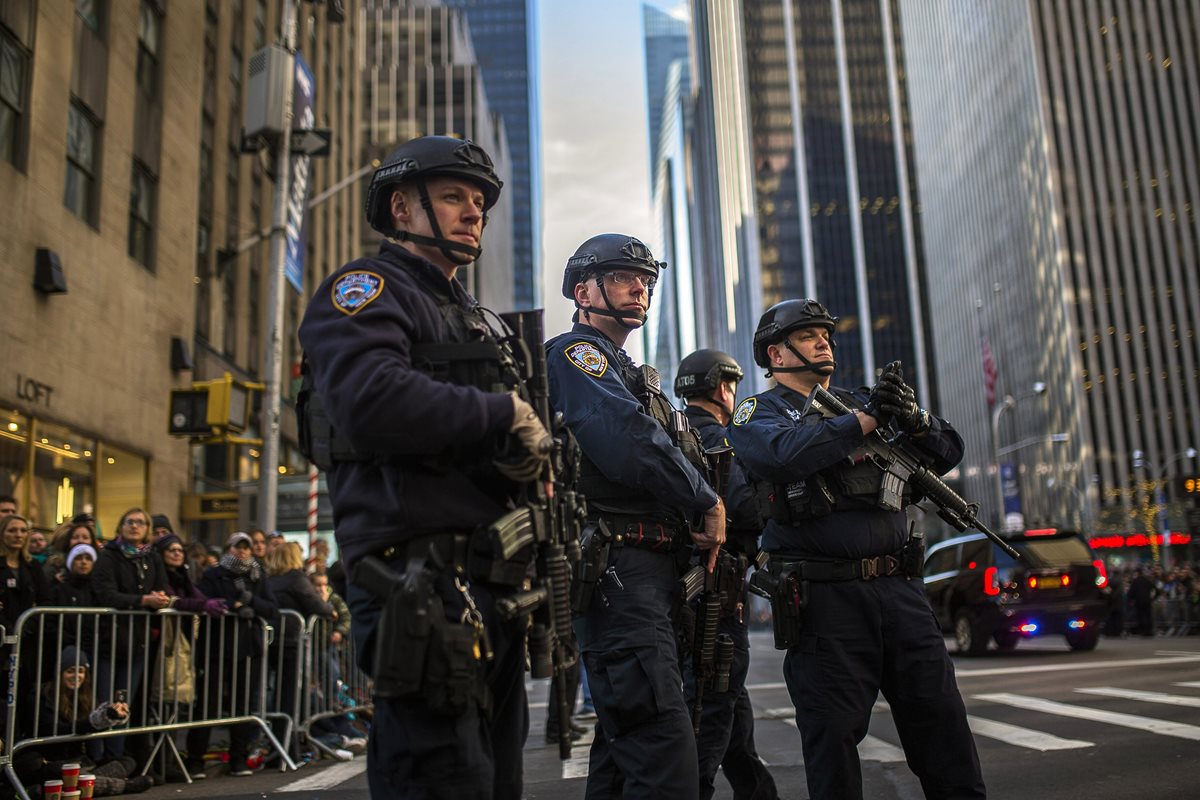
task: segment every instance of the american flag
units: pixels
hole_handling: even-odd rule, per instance
[[[984,375],[984,383],[987,403],[989,407],[995,406],[996,394],[995,390],[997,375],[996,363],[989,342],[986,335],[981,334],[981,340]]]

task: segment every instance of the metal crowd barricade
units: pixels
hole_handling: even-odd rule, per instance
[[[91,608],[36,607],[21,614],[14,634],[3,639],[9,650],[9,675],[3,747],[0,751],[0,764],[21,800],[29,800],[13,762],[25,748],[83,740],[98,741],[138,734],[158,735],[148,764],[165,745],[185,777],[188,773],[172,738],[173,733],[200,726],[212,727],[251,723],[259,727],[288,768],[295,769],[294,762],[274,734],[267,720],[267,671],[252,653],[240,652],[239,635],[229,636],[223,619],[169,610],[154,612]],[[93,731],[86,714],[105,701],[122,701],[129,704],[129,722],[103,731]],[[82,656],[67,664],[61,658],[67,645],[74,645],[88,660],[88,686],[73,688],[71,697],[64,697],[63,671],[82,664]],[[263,654],[268,652],[274,629],[263,620],[256,620]],[[48,702],[53,725],[48,731],[40,714],[42,704]],[[190,646],[190,657],[175,656],[185,640]],[[62,716],[64,698],[70,703],[70,714]]]
[[[313,616],[308,618],[304,703],[300,730],[309,742],[327,754],[332,754],[332,749],[313,733],[313,725],[321,720],[349,714],[368,716],[374,712],[370,680],[357,665],[351,636],[347,635],[338,642],[332,641],[335,625],[333,621]]]
[[[299,611],[281,608],[275,624],[275,637],[268,654],[268,682],[269,688],[266,718],[282,722],[283,734],[279,739],[294,755],[302,708],[309,623]]]

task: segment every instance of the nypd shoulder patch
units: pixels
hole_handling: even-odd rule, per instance
[[[752,397],[743,401],[738,407],[732,419],[733,425],[739,426],[747,422],[751,417],[756,409],[757,403],[757,399]]]
[[[564,351],[571,362],[582,371],[596,378],[602,377],[608,367],[608,361],[605,355],[593,344],[589,342],[578,342],[571,345]]]
[[[341,276],[334,284],[331,291],[332,301],[335,308],[348,315],[354,315],[380,295],[384,284],[383,278],[376,273],[365,271],[354,271]]]

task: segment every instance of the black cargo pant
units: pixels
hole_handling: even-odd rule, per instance
[[[368,743],[367,775],[371,797],[419,800],[521,800],[523,789],[522,749],[528,735],[529,719],[525,685],[525,617],[503,623],[495,617],[495,598],[512,590],[470,583],[470,593],[482,615],[494,656],[485,673],[493,704],[489,716],[472,703],[462,715],[452,716],[432,712],[421,699],[405,700],[376,697]],[[396,644],[371,640],[380,616],[380,604],[368,591],[352,582],[348,586],[348,599],[360,667],[371,672],[370,648]],[[463,597],[444,574],[434,583],[449,619],[460,620],[464,606]],[[404,565],[399,559],[389,565],[400,572]]]
[[[598,722],[590,756],[586,798],[596,800],[603,798],[696,800],[698,789],[696,744],[684,698],[672,614],[678,593],[678,569],[674,555],[627,547],[612,550],[607,570],[597,583],[590,610],[576,624]]]
[[[867,734],[872,708],[881,692],[887,700],[910,768],[918,777],[927,798],[985,798],[978,756],[941,631],[932,615],[920,578],[895,577],[827,583],[810,582],[800,644],[789,649],[784,662],[784,675],[797,715],[797,725],[801,733],[808,790],[813,800],[862,798],[862,781],[857,746]]]

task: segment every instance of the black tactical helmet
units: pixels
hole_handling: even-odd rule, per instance
[[[784,339],[791,331],[806,327],[826,327],[832,336],[838,321],[838,317],[832,317],[822,304],[812,299],[794,299],[780,302],[768,309],[761,317],[753,338],[753,350],[755,363],[762,368],[770,369],[767,347]]]
[[[401,183],[415,179],[426,179],[439,176],[463,178],[476,183],[484,193],[484,213],[498,201],[503,184],[496,174],[492,160],[482,148],[470,141],[447,136],[423,136],[405,142],[389,154],[373,175],[366,198],[366,217],[372,228],[388,236],[395,235],[390,206],[392,190]]]
[[[727,353],[713,349],[699,349],[681,360],[674,382],[674,393],[680,397],[698,395],[709,396],[722,382],[732,380],[738,383],[745,375],[739,364]]]
[[[657,278],[660,270],[666,267],[666,263],[657,261],[647,246],[636,238],[627,235],[610,233],[595,236],[584,242],[567,262],[565,270],[562,291],[564,298],[573,299],[575,286],[593,274],[605,272],[604,268],[637,270],[648,273]]]

